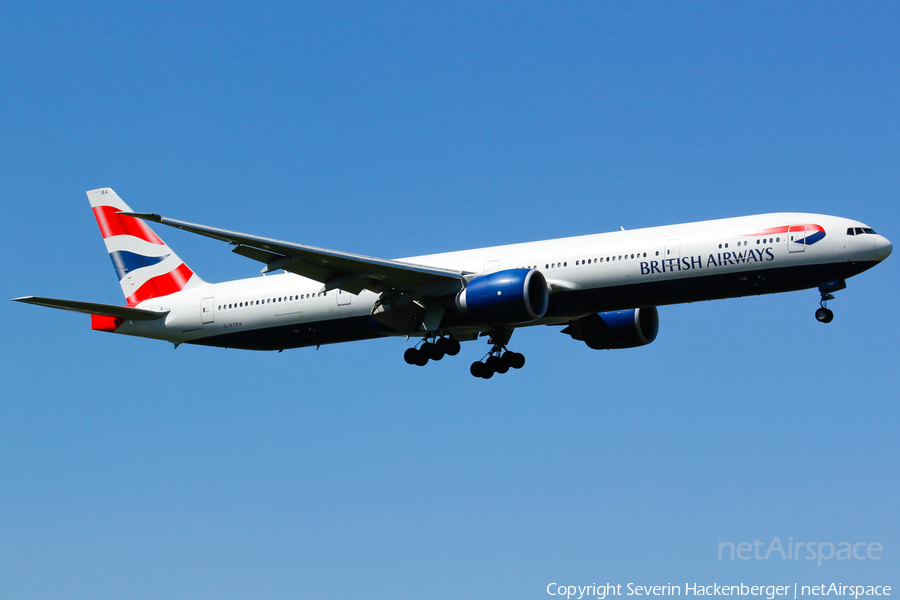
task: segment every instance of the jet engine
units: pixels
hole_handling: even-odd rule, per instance
[[[586,316],[571,322],[562,331],[577,340],[584,341],[588,347],[596,350],[633,348],[649,344],[656,339],[659,327],[658,312],[655,306],[636,309],[599,313]]]
[[[457,295],[456,306],[461,313],[470,316],[476,323],[504,325],[526,323],[543,317],[548,307],[549,296],[546,281],[542,273],[536,270],[523,268],[500,271],[479,276],[469,281],[465,289]]]

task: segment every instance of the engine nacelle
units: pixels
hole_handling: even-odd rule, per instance
[[[633,348],[649,344],[657,338],[659,325],[658,312],[655,306],[636,309],[600,313],[587,316],[572,322],[562,331],[577,340],[583,341],[591,348],[596,350]]]
[[[457,295],[456,304],[461,313],[468,315],[478,324],[511,324],[526,323],[543,317],[548,307],[549,297],[546,280],[540,271],[529,269],[511,269],[482,275],[468,282],[466,288]]]

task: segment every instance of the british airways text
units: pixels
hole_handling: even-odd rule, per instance
[[[743,250],[738,252],[725,252],[714,254],[709,254],[704,264],[703,256],[693,256],[640,262],[641,275],[656,273],[660,274],[677,271],[686,271],[705,268],[754,263],[755,262],[768,262],[775,259],[772,248],[765,248],[760,250],[752,249]]]

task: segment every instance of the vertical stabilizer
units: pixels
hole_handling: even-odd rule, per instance
[[[117,214],[121,212],[132,212],[130,207],[110,188],[101,188],[86,192],[128,304],[133,307],[149,299],[163,296],[205,284],[141,219]]]

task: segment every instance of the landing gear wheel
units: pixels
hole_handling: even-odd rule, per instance
[[[404,353],[404,359],[407,364],[419,366],[425,366],[430,358],[423,351],[415,348],[409,348]]]
[[[510,366],[515,369],[520,369],[524,366],[525,362],[525,358],[523,354],[516,352],[509,352],[504,356],[508,361]]]
[[[450,356],[454,356],[458,354],[461,348],[460,342],[456,340],[448,338],[441,338],[436,344],[445,354]]]
[[[816,311],[815,316],[818,321],[824,323],[830,323],[834,317],[834,313],[829,309],[822,307]]]
[[[414,348],[408,348],[404,353],[404,359],[406,363],[412,365],[416,365],[418,361],[419,357],[419,351]]]
[[[503,374],[509,371],[512,366],[511,359],[512,352],[505,352],[501,357],[500,355],[497,365],[497,372]]]
[[[493,376],[493,372],[485,363],[478,361],[471,364],[470,373],[475,377],[479,378],[488,379]]]
[[[429,359],[437,361],[441,360],[444,356],[444,352],[439,345],[434,343],[426,342],[421,346],[420,351],[423,354]]]
[[[504,373],[508,371],[508,367],[504,363],[502,359],[498,356],[495,355],[488,358],[485,362],[486,366],[491,372],[498,373]]]

